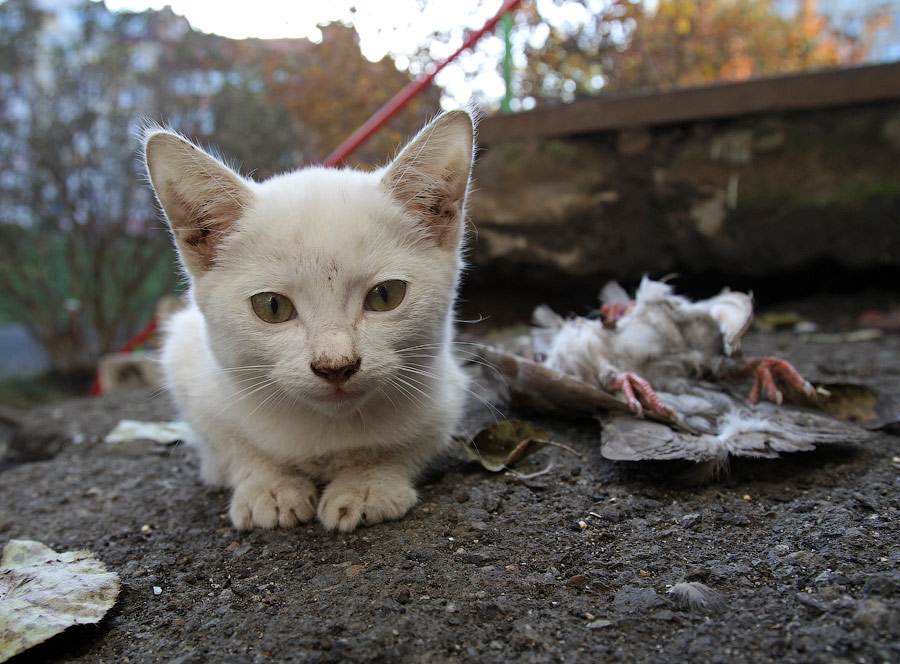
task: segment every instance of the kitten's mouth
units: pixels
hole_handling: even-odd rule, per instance
[[[325,400],[331,403],[343,403],[357,398],[360,394],[345,390],[342,386],[338,386],[326,395]]]

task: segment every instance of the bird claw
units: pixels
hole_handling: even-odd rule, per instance
[[[628,405],[634,414],[642,417],[645,407],[652,413],[670,420],[675,417],[674,411],[664,405],[647,380],[635,373],[625,372],[617,375],[603,387],[609,392],[621,391]]]
[[[765,357],[745,362],[739,371],[740,376],[752,376],[754,380],[749,397],[750,402],[754,404],[760,402],[762,392],[774,403],[781,405],[784,399],[783,392],[776,386],[776,378],[811,398],[816,398],[816,388],[804,378],[789,361],[773,357]]]
[[[624,303],[619,302],[601,305],[600,309],[600,313],[603,318],[605,323],[609,324],[613,324],[632,310],[636,302],[632,302]]]

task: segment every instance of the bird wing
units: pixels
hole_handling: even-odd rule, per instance
[[[664,424],[610,414],[603,417],[602,454],[608,458],[618,460],[661,459],[684,459],[696,461],[723,460],[730,456],[776,458],[782,453],[812,450],[819,444],[864,442],[871,437],[871,433],[851,423],[835,419],[825,414],[805,409],[764,403],[753,406],[729,393],[696,383],[687,393],[677,395],[658,393],[663,402],[678,413],[697,433],[672,429]]]

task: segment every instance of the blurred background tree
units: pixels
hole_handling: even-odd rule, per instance
[[[782,2],[771,0],[659,0],[653,3],[616,0],[604,3],[603,12],[587,12],[584,23],[553,27],[540,47],[526,49],[528,65],[522,75],[522,91],[536,95],[540,100],[569,101],[577,96],[606,91],[646,89],[654,90],[711,83],[857,63],[867,55],[874,30],[887,19],[881,11],[865,18],[866,28],[858,34],[830,25],[813,0]],[[535,3],[523,18],[529,26],[547,25]]]
[[[159,231],[148,192],[135,184],[136,107],[140,106],[141,79],[146,72],[134,66],[135,50],[124,40],[112,38],[124,31],[123,19],[109,14],[101,4],[87,3],[77,8],[77,20],[57,24],[58,18],[37,10],[29,0],[10,0],[0,8],[0,42],[6,75],[0,81],[0,195],[0,285],[4,292],[0,302],[5,318],[20,321],[46,350],[55,369],[67,376],[90,373],[98,354],[113,349],[146,313],[147,300],[172,287],[172,263],[164,234]]]
[[[0,6],[0,56],[4,64],[0,84],[0,320],[20,322],[48,354],[54,370],[67,377],[92,375],[98,356],[115,350],[153,316],[155,300],[173,289],[178,276],[167,233],[153,203],[138,158],[140,132],[147,119],[159,121],[220,150],[237,168],[260,177],[320,160],[409,79],[387,59],[372,64],[361,56],[355,31],[343,25],[326,27],[321,45],[304,40],[234,40],[197,32],[170,10],[112,13],[100,2],[86,0],[47,12],[32,0],[8,0]],[[435,88],[414,103],[354,159],[384,161],[401,137],[412,134],[439,106]]]

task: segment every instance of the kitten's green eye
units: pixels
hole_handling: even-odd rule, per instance
[[[406,282],[399,280],[390,280],[379,284],[372,288],[367,295],[364,304],[365,309],[371,311],[383,312],[395,309],[404,299],[407,287]]]
[[[262,320],[268,323],[282,323],[294,317],[295,313],[294,306],[288,298],[280,294],[269,292],[264,292],[253,295],[250,299],[252,307],[257,316]]]

